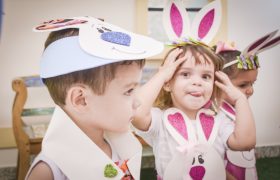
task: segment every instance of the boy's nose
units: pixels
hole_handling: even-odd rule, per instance
[[[136,98],[133,102],[132,107],[135,111],[141,104],[141,102]]]

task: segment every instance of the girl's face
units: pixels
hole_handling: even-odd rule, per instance
[[[199,64],[196,64],[195,58],[193,57],[188,59],[179,67],[171,81],[164,86],[165,90],[170,91],[172,100],[174,106],[182,110],[190,116],[195,115],[199,109],[203,107],[210,99],[213,91],[214,75],[214,65],[209,59],[209,63],[200,57],[201,59]]]
[[[116,70],[115,78],[108,83],[104,95],[97,95],[93,93],[88,98],[90,110],[88,120],[92,127],[103,130],[114,132],[124,132],[128,130],[131,122],[134,116],[136,110],[140,104],[135,94],[141,77],[142,71],[140,67],[135,63],[128,65],[120,65]]]
[[[236,86],[242,93],[246,95],[247,99],[248,98],[253,95],[254,91],[254,90],[253,86],[257,78],[258,72],[258,70],[256,69],[252,70],[248,70],[240,71],[236,77],[233,77],[235,78],[231,80],[234,86]]]

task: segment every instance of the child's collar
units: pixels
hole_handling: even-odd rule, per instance
[[[106,179],[109,177],[105,177],[105,170],[109,171],[107,164],[116,175],[110,179],[121,179],[124,174],[120,168],[100,149],[89,139],[87,135],[82,132],[61,108],[57,106],[54,113],[46,134],[42,144],[42,151],[44,155],[53,160],[56,164],[69,179]],[[106,133],[106,138],[117,152],[121,159],[129,159],[127,164],[134,179],[139,179],[140,175],[141,162],[142,146],[130,131],[122,134]],[[129,148],[126,147],[129,143]]]
[[[225,101],[223,101],[221,105],[221,109],[231,120],[235,120],[235,108],[227,102]]]
[[[165,111],[163,117],[164,124],[167,129],[171,135],[176,141],[180,146],[184,145],[189,142],[195,142],[199,141],[201,143],[213,144],[217,135],[219,125],[220,121],[216,121],[215,117],[211,115],[209,115],[208,110],[209,109],[201,109],[197,114],[195,122],[196,122],[196,128],[195,130],[191,122],[191,121],[184,112],[176,108],[170,108],[166,110]],[[197,131],[198,137],[195,136],[195,135]]]

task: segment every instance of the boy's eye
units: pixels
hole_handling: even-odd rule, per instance
[[[134,88],[132,88],[130,89],[124,93],[126,96],[130,96],[134,91]]]

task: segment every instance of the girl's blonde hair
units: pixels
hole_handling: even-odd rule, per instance
[[[178,47],[184,51],[181,54],[177,59],[183,56],[184,56],[187,51],[190,51],[191,53],[194,57],[196,62],[194,63],[198,64],[205,63],[201,61],[199,57],[202,56],[206,63],[208,64],[213,63],[214,67],[214,72],[217,71],[222,70],[223,65],[223,61],[221,57],[219,55],[215,54],[213,50],[208,47],[201,45],[191,44],[187,44],[185,45],[180,47]],[[156,97],[155,105],[161,109],[166,109],[174,106],[173,105],[173,104],[170,92],[166,91],[162,88],[157,98]],[[214,83],[214,87],[211,99],[214,104],[217,101],[214,99],[219,99],[221,93],[217,86]],[[164,59],[163,63],[171,52],[177,48],[172,48],[167,54]],[[216,78],[213,79],[216,80]]]

